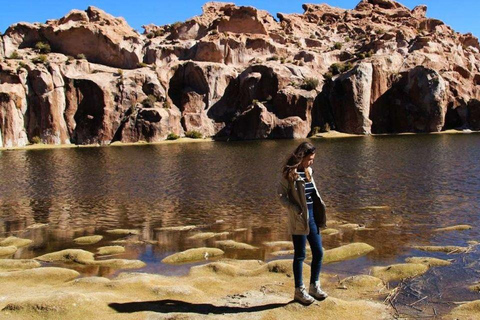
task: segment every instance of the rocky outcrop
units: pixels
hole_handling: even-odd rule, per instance
[[[24,146],[28,144],[28,139],[24,124],[27,107],[27,103],[26,94],[23,86],[19,83],[2,83],[0,86],[0,147]]]
[[[426,17],[427,6],[418,6],[411,10],[394,0],[362,0],[353,10],[346,10],[323,4],[305,4],[303,14],[277,14],[278,22],[268,12],[230,3],[206,2],[200,15],[186,21],[163,26],[147,25],[143,36],[136,32],[121,18],[116,18],[94,7],[84,10],[73,10],[62,18],[41,23],[17,23],[8,28],[0,43],[0,132],[2,145],[9,147],[41,142],[51,144],[108,144],[115,141],[129,142],[164,140],[171,133],[182,136],[189,131],[198,131],[201,135],[222,139],[306,138],[310,132],[332,128],[347,133],[368,134],[372,133],[435,132],[454,128],[480,130],[480,43],[473,34],[459,34],[439,20]]]
[[[358,134],[370,134],[372,122],[369,118],[370,110],[370,105],[372,86],[372,80],[373,68],[370,63],[361,63],[352,70],[338,78],[334,82],[330,94],[330,102],[334,117],[335,126],[339,131]]]
[[[52,51],[72,56],[84,55],[89,61],[115,67],[130,69],[135,68],[142,59],[141,53],[142,47],[140,37],[126,22],[123,18],[116,18],[95,7],[90,7],[84,12],[75,9],[59,20],[51,20],[44,24],[29,24],[23,23],[11,26],[5,34],[8,44],[7,55],[12,53],[15,48],[21,48],[34,47],[37,42],[42,41],[48,42]]]
[[[422,67],[416,67],[402,77],[390,90],[386,92],[381,101],[374,105],[371,115],[373,122],[376,126],[374,132],[440,132],[444,126],[447,107],[447,89],[445,81],[436,71]]]

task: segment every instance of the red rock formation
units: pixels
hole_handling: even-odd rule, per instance
[[[0,139],[3,146],[21,146],[33,140],[51,144],[107,144],[117,140],[126,142],[163,140],[170,133],[182,135],[187,131],[196,130],[207,136],[243,139],[284,138],[304,138],[315,126],[330,127],[349,133],[430,132],[453,128],[479,129],[480,73],[480,47],[478,39],[470,34],[459,34],[439,20],[426,17],[427,6],[417,6],[412,10],[392,0],[362,0],[352,11],[324,5],[305,4],[303,14],[278,14],[278,22],[266,11],[225,3],[208,2],[204,5],[202,14],[186,21],[164,26],[147,25],[143,35],[138,34],[121,18],[116,18],[92,6],[85,11],[73,10],[64,17],[44,23],[19,23],[11,26],[0,39]],[[49,45],[52,52],[36,47],[39,41]]]

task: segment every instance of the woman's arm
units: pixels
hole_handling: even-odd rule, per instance
[[[302,212],[301,208],[298,204],[294,203],[292,203],[288,197],[289,186],[289,182],[283,176],[278,185],[277,192],[277,193],[280,198],[281,204],[286,208],[292,212],[299,214]]]

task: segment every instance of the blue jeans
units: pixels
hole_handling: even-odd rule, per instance
[[[323,257],[322,241],[321,236],[318,232],[318,228],[314,220],[313,211],[313,204],[308,205],[309,217],[309,223],[310,233],[307,235],[292,235],[292,238],[294,246],[293,273],[294,273],[295,287],[297,288],[303,285],[303,263],[306,257],[306,241],[308,240],[311,248],[312,254],[311,272],[310,283],[314,283],[319,280],[319,276]]]

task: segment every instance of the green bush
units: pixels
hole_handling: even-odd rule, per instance
[[[117,69],[117,75],[122,78],[123,78],[124,73],[122,69]]]
[[[176,22],[172,24],[171,23],[171,27],[175,29],[181,26],[182,24],[182,22],[178,21]]]
[[[155,30],[154,33],[155,37],[159,37],[164,35],[165,32],[163,31],[165,30],[159,29]]]
[[[324,74],[324,78],[327,80],[331,80],[333,77],[333,73],[329,71],[330,72],[328,72]]]
[[[349,62],[347,64],[341,63],[336,63],[332,64],[329,68],[329,72],[333,74],[331,75],[336,75],[347,71],[353,68],[353,64]]]
[[[35,46],[35,48],[38,52],[43,54],[47,54],[51,52],[51,47],[49,43],[45,42],[37,42]]]
[[[342,45],[343,47],[342,43],[338,42],[337,41],[334,45],[334,49],[338,50],[342,49]]]
[[[32,136],[31,143],[34,144],[38,144],[42,143],[42,141],[40,137],[36,136],[34,136],[33,138]]]
[[[36,64],[41,64],[39,63],[46,64],[48,62],[48,58],[47,56],[42,54],[43,55],[40,55],[32,59],[31,61]]]
[[[199,139],[203,138],[203,136],[200,132],[193,130],[189,130],[191,131],[187,131],[185,134],[186,137],[194,139]]]
[[[251,103],[253,105],[255,105],[259,103],[259,100],[257,99],[253,99]]]
[[[27,64],[23,62],[19,62],[19,66],[17,70],[20,70],[18,69],[22,68],[26,69],[27,68]]]
[[[312,78],[305,78],[302,85],[301,86],[302,89],[307,90],[309,91],[314,90],[318,87],[319,81],[318,79]]]
[[[373,50],[369,50],[366,54],[366,58],[367,56],[368,58],[373,56],[374,53]]]
[[[171,107],[170,102],[167,100],[165,100],[163,104],[163,108],[166,109],[170,109]]]
[[[17,53],[19,52],[15,50],[9,57],[9,59],[21,59],[21,57],[19,53]]]
[[[345,43],[346,42],[350,42],[351,41],[350,36],[349,38],[348,36],[344,38]]]
[[[153,95],[147,95],[149,96],[142,101],[142,105],[146,108],[153,108],[155,107],[155,103],[157,100],[157,98]]]
[[[149,39],[151,39],[155,37],[155,34],[152,32],[149,33],[145,36]]]
[[[141,62],[137,64],[137,67],[141,68],[148,67],[148,64]]]
[[[76,58],[79,59],[86,59],[86,58],[85,54],[81,53],[77,55]]]
[[[279,60],[279,57],[275,55],[269,57],[268,56],[267,61],[275,61]]]
[[[173,133],[170,133],[169,135],[168,133],[167,140],[176,140],[180,138],[179,136]]]

